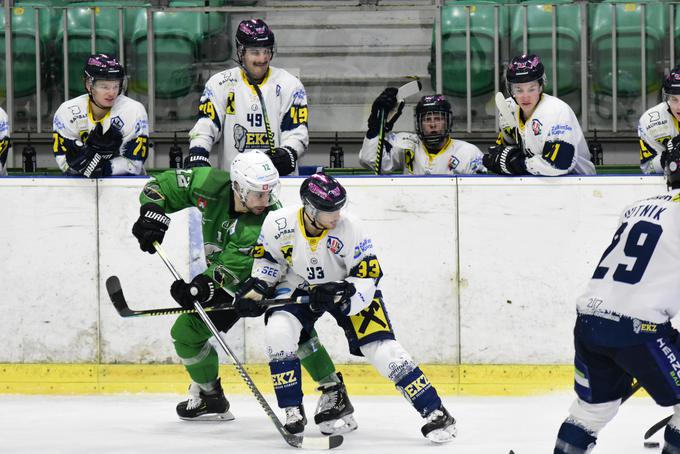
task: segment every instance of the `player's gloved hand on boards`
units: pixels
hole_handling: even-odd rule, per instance
[[[398,89],[394,87],[388,87],[374,100],[368,120],[368,128],[366,134],[366,138],[371,139],[378,135],[380,127],[380,117],[379,112],[384,112],[384,117],[387,121],[387,116],[390,111],[396,107],[397,103],[397,99],[396,97]],[[385,125],[387,133],[390,130],[394,123],[401,113],[401,108],[390,122],[390,126],[387,130],[387,124]]]
[[[210,302],[215,295],[215,286],[213,281],[207,276],[203,274],[199,274],[189,283],[184,282],[182,279],[174,281],[171,287],[170,292],[173,298],[178,304],[184,308],[189,309],[193,308],[194,301],[204,304]]]
[[[103,127],[101,123],[98,123],[93,130],[89,132],[85,143],[89,148],[98,153],[103,155],[117,152],[120,148],[122,143],[122,135],[119,129],[110,124],[110,126],[106,133],[103,133]]]
[[[309,293],[310,309],[315,312],[331,311],[338,308],[343,314],[347,315],[350,308],[350,299],[357,292],[355,287],[351,282],[344,281],[330,282],[317,285],[310,288]]]
[[[293,172],[295,169],[298,156],[296,151],[292,148],[288,146],[278,147],[274,149],[274,154],[270,156],[271,160],[278,171],[280,176],[286,176]]]
[[[193,147],[189,149],[189,155],[185,158],[184,163],[184,168],[189,169],[195,167],[211,167],[209,159],[209,151],[201,147]]]
[[[100,153],[79,141],[75,141],[75,145],[77,149],[66,152],[66,159],[69,166],[67,174],[72,175],[81,175],[88,178],[96,178],[103,176],[111,175],[111,169],[109,161],[113,156],[113,152]]]
[[[270,286],[263,280],[252,277],[245,281],[235,295],[234,304],[234,308],[240,317],[257,317],[263,314],[267,308],[257,303],[262,300],[273,296],[275,288]]]
[[[680,135],[677,135],[671,139],[667,141],[666,145],[666,149],[661,153],[660,160],[660,164],[662,169],[664,169],[666,164],[671,156],[676,157],[680,156]]]
[[[161,244],[170,223],[170,219],[161,207],[153,203],[149,202],[140,207],[140,216],[133,226],[132,231],[133,235],[138,239],[141,250],[152,254],[156,252],[152,242],[157,241]]]
[[[483,165],[491,172],[501,175],[523,175],[527,174],[526,167],[522,150],[518,147],[514,145],[509,146],[497,145],[489,148],[488,153],[483,156]]]

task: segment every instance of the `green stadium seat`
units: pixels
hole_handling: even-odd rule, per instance
[[[611,38],[612,24],[611,18],[612,8],[616,8],[617,97],[632,98],[641,96],[641,81],[642,63],[640,57],[641,7],[639,3],[625,2],[618,0],[610,0],[590,6],[591,57],[592,65],[591,69],[593,89],[596,94],[613,95],[613,74],[611,60],[612,42]],[[664,48],[668,26],[668,6],[660,2],[648,2],[646,6],[646,51],[647,63],[645,69],[647,94],[660,90],[664,58]]]
[[[36,93],[37,83],[36,85],[35,18],[36,7],[46,7],[40,9],[40,34],[39,38],[42,60],[46,59],[46,43],[51,43],[54,38],[56,24],[60,21],[61,12],[47,7],[55,6],[53,1],[17,1],[12,11],[13,49],[13,71],[14,97],[21,97],[30,96]],[[0,59],[6,62],[4,29],[5,19],[5,10],[1,7],[0,12]],[[0,73],[0,93],[1,97],[6,97],[6,75],[4,69]],[[44,66],[40,69],[43,76],[47,73]]]
[[[558,96],[566,95],[577,90],[580,85],[580,68],[577,64],[580,60],[580,6],[568,0],[554,0],[549,4],[545,4],[546,0],[529,0],[521,3],[527,6],[527,49],[529,54],[535,54],[539,55],[546,69],[546,92],[553,93],[552,81],[552,74],[557,72]],[[510,11],[512,27],[511,32],[511,55],[521,55],[523,50],[524,6],[513,6]],[[552,59],[552,20],[554,3],[556,6],[557,68],[554,67]]]
[[[95,52],[119,56],[119,7],[123,3],[114,1],[98,1],[96,2],[68,2],[68,17],[69,96],[75,96],[83,91],[82,84],[83,66],[87,56],[91,54],[91,17],[94,6],[95,16]],[[125,5],[124,16],[124,40],[132,35],[132,27],[138,13],[151,3],[142,1],[136,2],[127,1]],[[56,40],[56,47],[59,61],[62,61],[63,49],[63,27],[58,28]],[[63,76],[59,76],[60,81]]]
[[[163,12],[154,12],[154,47],[156,67],[155,76],[155,94],[157,98],[166,99],[178,98],[189,94],[198,84],[197,64],[201,57],[200,46],[207,39],[225,30],[226,19],[223,13],[185,12]],[[147,34],[146,13],[142,12],[137,16],[131,40],[134,71],[130,86],[133,91],[147,93]],[[203,1],[179,0],[169,2],[169,7],[205,6]],[[208,6],[222,6],[222,1],[212,1]]]
[[[467,15],[466,6],[470,7],[471,74],[471,91],[472,97],[483,95],[493,91],[495,67],[494,56],[494,10],[499,2],[460,2],[448,3],[442,7],[442,32],[443,90],[445,94],[457,97],[467,97],[466,76],[466,19]],[[506,8],[499,7],[499,39],[507,34],[507,15]],[[435,73],[435,49],[434,42],[437,30],[433,28],[433,41],[431,62],[428,68],[431,76],[432,86],[436,86]]]

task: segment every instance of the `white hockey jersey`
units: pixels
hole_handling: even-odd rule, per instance
[[[222,136],[223,152],[221,159],[221,168],[229,171],[232,159],[239,153],[247,151],[258,150],[269,153],[270,148],[266,133],[265,118],[256,90],[248,82],[242,70],[237,67],[220,72],[209,79],[200,100],[198,120],[190,132],[190,148],[199,147],[209,151]],[[296,151],[299,159],[306,151],[309,143],[308,128],[308,112],[306,92],[300,80],[284,70],[270,66],[266,77],[259,86],[266,106],[266,114],[275,147],[289,146]]]
[[[252,276],[264,280],[272,286],[277,284],[277,297],[288,297],[295,289],[334,281],[345,280],[354,284],[357,292],[352,296],[349,315],[356,314],[369,305],[374,297],[382,272],[371,241],[363,232],[356,218],[344,212],[335,229],[323,231],[319,237],[306,237],[301,207],[286,207],[278,210],[270,212],[264,220],[255,253]]]
[[[554,176],[569,174],[595,175],[596,171],[592,162],[588,146],[579,123],[571,107],[558,98],[546,94],[542,94],[534,112],[524,123],[520,116],[520,109],[512,97],[505,99],[514,118],[506,119],[499,115],[499,123],[500,131],[498,143],[505,145],[519,144],[523,150],[526,157],[525,163],[528,172],[533,175]]]
[[[9,130],[9,126],[8,115],[4,109],[0,108],[0,176],[7,176],[7,162],[9,151],[10,145]]]
[[[625,344],[642,335],[660,335],[658,324],[665,324],[680,311],[680,281],[675,270],[680,264],[680,189],[632,203],[624,208],[611,243],[604,252],[584,292],[577,300],[577,313],[590,321],[581,328],[596,325],[600,327],[597,341],[605,345]]]
[[[381,167],[382,172],[387,172],[395,170],[403,170],[404,175],[449,175],[482,173],[487,171],[482,162],[483,154],[479,148],[465,141],[450,139],[438,153],[429,153],[416,133],[400,132],[402,133],[390,133],[385,137]],[[376,158],[378,138],[377,136],[371,139],[365,138],[359,154],[359,161],[363,167],[373,170]]]
[[[662,152],[666,150],[667,142],[680,133],[680,127],[677,120],[670,110],[666,102],[662,102],[643,113],[639,120],[638,127],[638,132],[640,148],[640,166],[642,171],[646,174],[660,174],[664,172],[660,160]]]
[[[101,121],[104,134],[111,126],[119,129],[122,136],[122,142],[119,151],[119,156],[115,156],[110,160],[112,175],[145,175],[144,164],[148,154],[148,118],[146,110],[141,103],[121,94],[116,99],[111,109]],[[53,151],[59,168],[66,174],[69,170],[66,153],[75,153],[79,148],[74,141],[83,141],[87,135],[97,124],[93,118],[91,113],[88,94],[84,94],[61,104],[53,117]]]

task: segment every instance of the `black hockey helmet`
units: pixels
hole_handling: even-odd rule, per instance
[[[514,57],[508,65],[506,69],[506,81],[509,89],[512,83],[524,83],[533,81],[537,81],[543,86],[545,75],[545,71],[544,66],[538,56],[534,54],[529,55],[523,55]]]
[[[275,42],[275,38],[274,34],[268,25],[261,19],[242,20],[238,26],[235,38],[237,49],[237,55],[240,61],[246,48],[250,47],[271,48],[273,56]]]
[[[88,57],[85,64],[83,77],[85,81],[89,81],[93,83],[97,80],[118,80],[121,82],[120,87],[119,94],[123,92],[126,78],[125,70],[115,57],[100,53],[101,54],[93,54]]]
[[[418,135],[425,144],[431,149],[438,149],[448,137],[453,125],[453,116],[451,104],[443,94],[436,94],[434,95],[428,95],[421,97],[415,108],[415,129]],[[433,115],[435,112],[444,117],[446,124],[445,130],[426,135],[422,127],[422,122],[428,114]]]
[[[301,185],[300,190],[300,196],[304,206],[308,210],[308,214],[314,219],[316,216],[317,211],[332,212],[340,210],[345,204],[347,200],[347,194],[345,188],[333,177],[322,172],[318,172],[305,179]]]
[[[680,66],[674,67],[665,78],[663,82],[663,95],[680,95]]]

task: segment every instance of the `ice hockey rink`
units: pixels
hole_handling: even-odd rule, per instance
[[[228,396],[236,419],[230,422],[184,422],[175,418],[174,405],[184,396],[172,394],[120,394],[87,396],[0,395],[0,453],[98,454],[111,453],[157,453],[176,454],[199,453],[203,454],[291,452],[297,450],[286,444],[254,398],[249,395]],[[332,451],[354,453],[429,453],[508,454],[511,449],[517,454],[551,453],[556,433],[573,398],[571,393],[561,392],[542,396],[522,397],[449,397],[444,399],[445,405],[458,421],[459,436],[454,442],[443,445],[432,444],[420,435],[421,419],[401,396],[357,396],[352,398],[359,429],[345,436],[344,444]],[[656,407],[650,398],[636,397],[626,402],[613,422],[602,431],[595,453],[653,454],[662,450],[643,447],[643,434],[650,426],[670,413],[670,409]],[[310,396],[304,401],[308,414],[313,413],[316,396]],[[312,423],[307,426],[306,435],[316,435],[316,426]],[[661,431],[651,439],[662,442]],[[268,395],[268,400],[272,405],[274,396]]]

